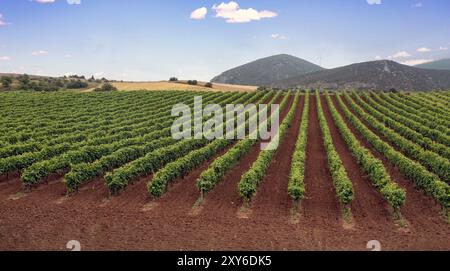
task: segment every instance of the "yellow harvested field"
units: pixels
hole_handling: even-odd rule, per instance
[[[154,81],[152,82],[113,82],[112,84],[121,91],[151,90],[169,90],[167,91],[176,90],[189,90],[200,91],[204,90],[209,91],[213,90],[220,91],[236,91],[249,92],[256,91],[257,87],[255,86],[228,85],[226,84],[213,84],[213,89],[204,87],[205,82],[199,82],[198,85],[188,85],[187,83],[181,82]],[[85,91],[91,91],[94,89],[89,89]]]
[[[239,85],[235,85],[225,84],[214,83],[213,86],[214,89],[225,91],[243,91],[247,92],[256,91],[258,87],[256,86]]]

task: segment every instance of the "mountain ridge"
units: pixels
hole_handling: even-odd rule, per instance
[[[450,70],[450,58],[448,59],[442,59],[435,61],[425,63],[414,66],[415,67],[425,69],[444,70]]]
[[[353,89],[392,90],[390,89],[405,90],[423,90],[446,89],[450,88],[450,71],[438,70],[429,70],[408,66],[389,60],[374,61],[358,63],[332,69],[329,69],[275,82],[270,86],[281,88],[288,88],[299,87],[306,88]]]
[[[276,81],[288,79],[316,71],[324,70],[324,68],[300,58],[286,54],[275,55],[258,59],[239,66],[226,71],[212,79],[211,82],[218,83],[248,85],[269,85]]]

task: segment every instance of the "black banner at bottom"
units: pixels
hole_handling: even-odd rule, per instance
[[[169,270],[302,270],[311,266],[315,268],[378,269],[393,268],[398,267],[403,269],[410,266],[415,268],[426,267],[430,269],[433,263],[446,262],[450,254],[446,252],[2,252],[0,256],[1,264],[8,267],[7,262],[16,267],[24,265],[29,265],[34,268],[42,264],[45,267],[57,266],[63,269],[86,269],[86,267],[114,268],[130,270],[133,266],[143,270],[152,270],[156,267]]]

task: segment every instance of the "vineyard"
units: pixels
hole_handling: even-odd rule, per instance
[[[79,240],[86,249],[215,250],[321,250],[342,249],[363,250],[368,240],[379,240],[386,249],[449,250],[450,244],[450,92],[404,93],[351,92],[306,92],[291,91],[230,92],[158,91],[91,93],[59,92],[52,93],[0,92],[0,250],[64,249],[67,240]],[[248,122],[253,119],[262,119],[263,111],[238,113],[236,117],[247,116],[245,124],[225,121],[215,129],[223,129],[233,123],[233,134],[243,128],[248,136],[242,139],[210,139],[205,136],[199,139],[194,129],[190,139],[177,140],[172,137],[172,125],[177,117],[171,114],[174,105],[184,103],[190,107],[194,116],[204,108],[194,107],[195,96],[202,96],[203,105],[218,104],[225,110],[227,104],[279,104],[280,125],[273,136],[280,144],[275,150],[261,150],[261,143],[268,140],[253,136],[258,132]],[[185,119],[182,124],[208,123],[208,115]],[[264,121],[271,128],[271,117]]]

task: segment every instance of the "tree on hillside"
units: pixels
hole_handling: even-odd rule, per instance
[[[117,88],[110,83],[106,82],[108,83],[105,83],[99,88],[94,89],[95,92],[106,92],[117,91]]]
[[[267,89],[267,88],[263,86],[259,86],[257,89],[257,91],[266,91]]]
[[[13,81],[11,77],[7,76],[2,76],[1,78],[1,82],[4,88],[9,89]]]
[[[76,75],[69,75],[69,78],[76,79],[83,79],[84,81],[85,77],[84,75],[79,76],[75,74]]]
[[[22,75],[17,78],[19,82],[20,86],[20,90],[21,89],[25,90],[29,88],[30,83],[30,79],[28,75],[27,74],[23,74],[25,75]]]
[[[65,85],[63,81],[64,80],[62,80],[59,78],[55,80],[54,85],[58,87],[59,88],[63,88]]]
[[[27,90],[42,91],[49,91],[47,92],[54,91],[58,91],[59,89],[59,87],[55,85],[56,84],[52,81],[46,80],[40,80],[37,82],[30,82],[28,85],[28,86]]]
[[[177,82],[178,80],[178,78],[176,77],[172,77],[168,80],[171,82]]]
[[[398,92],[395,88],[392,88],[388,91],[392,93],[397,93]]]
[[[82,82],[82,81],[78,79],[79,80],[71,80],[71,81],[67,83],[66,87],[69,89],[76,89],[87,88],[88,86],[89,85],[85,82]]]
[[[209,88],[213,88],[213,84],[210,82],[209,82],[205,84],[205,87]]]

